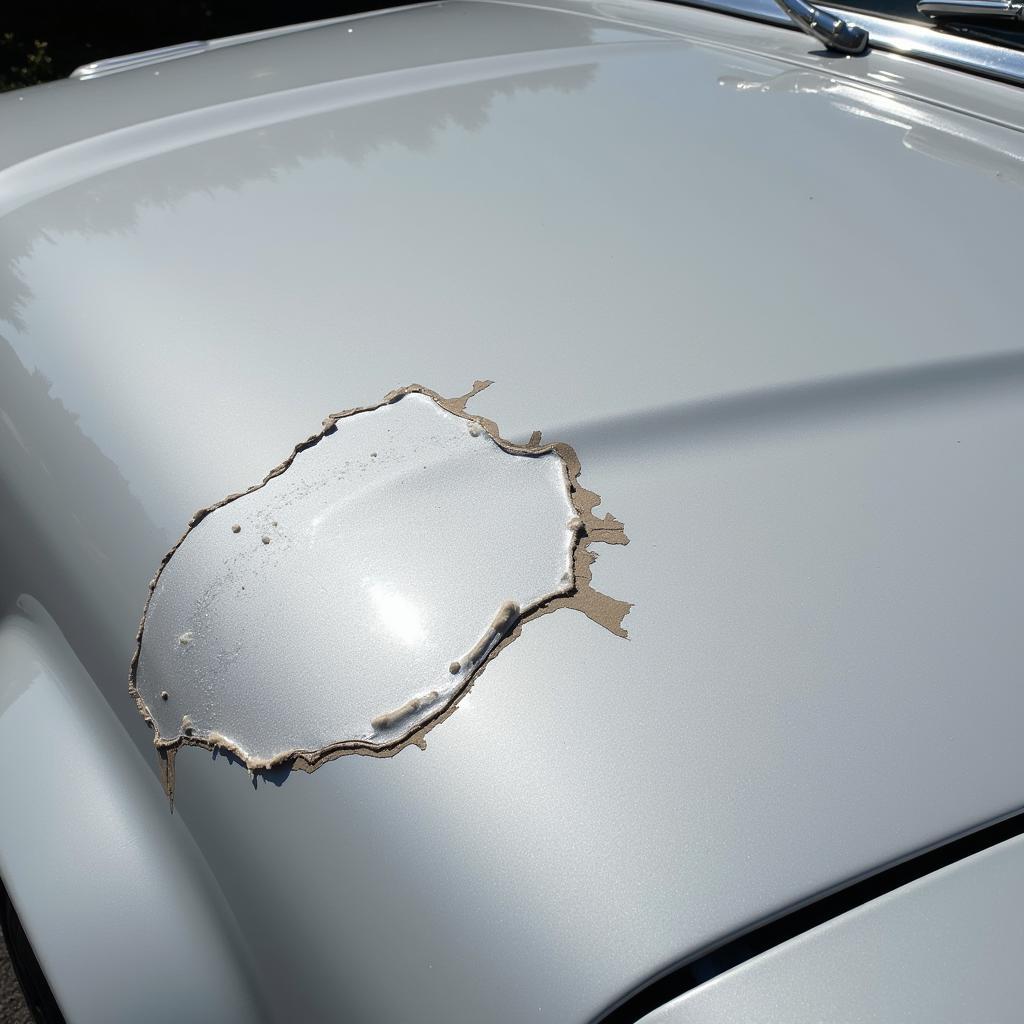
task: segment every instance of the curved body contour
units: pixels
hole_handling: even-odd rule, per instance
[[[873,50],[854,60],[833,58],[795,30],[646,0],[544,4],[450,2],[381,13],[0,97],[0,765],[0,872],[68,1020],[199,1019],[307,1019],[579,1022],[594,1020],[650,978],[820,893],[1020,808],[1022,468],[1024,349],[1014,313],[1024,232],[1024,109],[1019,88]],[[412,380],[452,396],[484,376],[496,382],[476,408],[523,444],[535,429],[574,445],[590,483],[628,527],[631,545],[601,551],[594,586],[632,601],[626,643],[579,615],[544,616],[498,657],[424,751],[343,760],[253,788],[245,772],[198,748],[179,754],[175,814],[168,817],[148,732],[127,693],[127,670],[150,577],[195,510],[254,483],[332,410],[363,405]]]

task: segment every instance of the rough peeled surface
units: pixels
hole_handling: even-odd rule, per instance
[[[490,383],[478,381],[467,395],[450,400],[415,384],[395,391],[376,405],[335,414],[259,484],[197,513],[156,574],[140,627],[130,675],[131,692],[154,733],[169,796],[173,796],[173,756],[180,745],[228,751],[254,772],[284,765],[312,771],[325,761],[349,752],[388,757],[412,742],[424,747],[426,733],[450,714],[488,662],[535,616],[574,607],[619,636],[628,605],[591,589],[592,542],[628,543],[621,522],[593,516],[599,496],[578,486],[579,461],[568,444],[543,444],[537,432],[525,446],[502,440],[494,422],[465,413],[466,402]]]

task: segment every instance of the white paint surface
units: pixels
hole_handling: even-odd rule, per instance
[[[298,455],[290,467],[266,485],[213,511],[190,532],[161,573],[147,616],[136,683],[164,739],[178,736],[185,715],[197,738],[220,734],[243,750],[251,764],[293,750],[314,750],[349,739],[390,745],[449,702],[476,665],[465,657],[486,636],[497,611],[510,600],[523,609],[570,586],[574,515],[564,464],[557,454],[526,455],[507,452],[472,422],[446,411],[425,395],[410,394],[391,404],[339,420],[336,431]]]

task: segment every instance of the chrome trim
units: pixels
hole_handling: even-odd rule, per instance
[[[1024,3],[1019,0],[920,0],[916,6],[918,12],[934,17],[965,17],[1023,19],[1024,15]]]
[[[204,52],[210,45],[204,41],[189,42],[110,58],[106,58],[82,65],[72,71],[69,77],[80,80],[86,80],[103,76],[132,68],[163,62]]]
[[[835,52],[854,55],[863,52],[869,44],[869,34],[858,26],[847,22],[824,11],[805,0],[775,0],[778,4],[803,31],[823,44],[826,48]]]
[[[829,5],[821,9],[839,18],[854,18],[858,26],[869,32],[871,47],[1018,85],[1024,85],[1024,52],[943,32],[929,25],[891,19]],[[794,29],[795,25],[773,0],[680,0],[684,5],[737,15]]]

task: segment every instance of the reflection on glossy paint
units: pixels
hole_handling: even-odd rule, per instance
[[[103,681],[109,695],[124,696],[116,649],[124,632],[137,618],[137,595],[144,592],[148,563],[168,542],[169,537],[155,526],[118,466],[83,432],[78,415],[53,394],[52,382],[42,373],[23,364],[8,341],[0,334],[0,479],[7,490],[0,533],[0,609],[9,610],[20,592],[31,592],[44,602],[95,679]],[[0,704],[11,700],[11,688],[0,686]],[[124,700],[114,702],[123,719],[134,725],[134,719],[124,715]]]
[[[393,754],[426,733],[466,693],[475,676],[517,625],[563,607],[574,607],[615,634],[625,636],[622,620],[631,606],[591,589],[589,543],[627,543],[620,522],[592,512],[601,499],[577,485],[579,461],[565,444],[516,445],[502,439],[489,421],[468,417],[464,405],[490,383],[478,380],[467,394],[449,400],[418,385],[395,390],[375,404],[327,416],[323,430],[255,486],[197,514],[154,578],[131,671],[132,691],[166,761],[167,793],[173,790],[173,754],[183,743],[228,751],[254,770],[289,764],[311,769],[343,753]],[[285,507],[290,527],[308,542],[283,545],[281,555],[265,554],[250,540],[255,524],[275,521]],[[374,468],[387,464],[372,486],[352,487],[341,468],[358,452],[368,452]],[[318,542],[303,524],[327,505],[345,508]],[[466,429],[474,423],[489,435],[485,443]]]
[[[0,170],[0,211],[4,226],[0,257],[0,319],[23,329],[23,311],[33,295],[22,271],[41,239],[64,234],[116,234],[134,229],[145,206],[172,207],[191,195],[239,189],[248,182],[280,179],[316,160],[335,157],[358,165],[379,149],[395,144],[423,153],[454,127],[473,132],[485,126],[496,97],[551,89],[566,93],[587,87],[600,59],[593,26],[582,18],[546,19],[543,48],[522,17],[488,40],[480,36],[481,54],[451,42],[437,45],[434,62],[392,67],[386,44],[377,54],[371,46],[348,61],[342,74],[330,45],[313,51],[308,72],[288,62],[258,63],[244,78],[265,83],[256,90],[240,89],[227,75],[192,105],[161,116],[157,97],[151,116],[131,118],[123,126],[52,148]],[[384,20],[377,20],[371,30],[388,30]],[[612,39],[634,38],[624,28]],[[75,186],[89,188],[85,203]]]
[[[902,84],[904,80],[904,76],[898,74],[890,71],[872,71],[867,73],[866,77],[885,85],[893,86]]]
[[[944,162],[976,169],[998,180],[1024,186],[1024,157],[1007,145],[1005,127],[901,97],[890,91],[856,84],[850,81],[806,70],[788,70],[771,76],[720,76],[717,84],[742,94],[790,94],[802,96],[824,96],[834,108],[846,114],[902,130],[904,147]],[[898,76],[888,76],[893,81],[899,81]]]
[[[385,627],[395,638],[410,646],[421,643],[427,637],[420,613],[415,604],[388,584],[378,583],[370,583],[368,590],[375,609]]]

